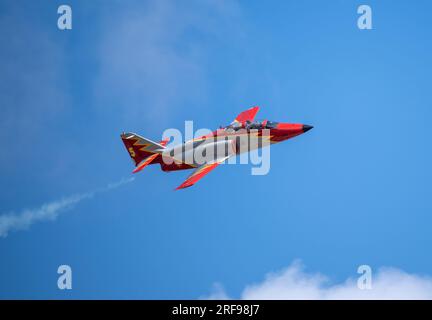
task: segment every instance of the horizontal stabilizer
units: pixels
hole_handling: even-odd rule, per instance
[[[142,170],[153,161],[156,157],[160,156],[161,155],[157,153],[155,154],[154,154],[145,159],[139,164],[136,167],[133,171],[133,173],[136,173]]]

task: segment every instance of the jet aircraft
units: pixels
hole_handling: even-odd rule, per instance
[[[272,144],[278,143],[302,134],[313,128],[309,125],[277,122],[265,120],[259,122],[254,119],[260,107],[255,106],[239,114],[234,121],[225,127],[221,127],[207,135],[196,138],[175,146],[167,146],[168,140],[163,140],[158,143],[134,133],[122,133],[121,138],[135,165],[134,174],[151,164],[160,164],[162,171],[173,171],[191,169],[196,169],[176,190],[190,187],[230,157],[257,149]]]

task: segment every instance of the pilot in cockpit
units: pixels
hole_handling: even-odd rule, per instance
[[[229,133],[233,133],[241,129],[246,129],[247,131],[255,129],[255,130],[266,129],[271,129],[276,128],[278,123],[276,122],[264,120],[262,121],[251,121],[247,120],[243,123],[241,123],[236,121],[224,128],[225,131]]]

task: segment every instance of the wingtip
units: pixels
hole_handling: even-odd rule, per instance
[[[175,191],[191,187],[193,184],[185,185],[181,184],[183,185],[181,185],[174,189],[174,191]]]

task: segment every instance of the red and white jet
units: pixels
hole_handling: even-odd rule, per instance
[[[259,108],[255,106],[239,114],[232,123],[209,134],[172,147],[167,145],[168,139],[157,143],[134,133],[122,133],[121,137],[125,146],[134,162],[135,166],[133,173],[137,173],[150,164],[160,164],[162,171],[171,171],[191,169],[196,169],[176,190],[190,187],[219,165],[232,156],[286,140],[304,133],[313,128],[309,125],[274,122],[265,120],[260,122],[254,120]]]

